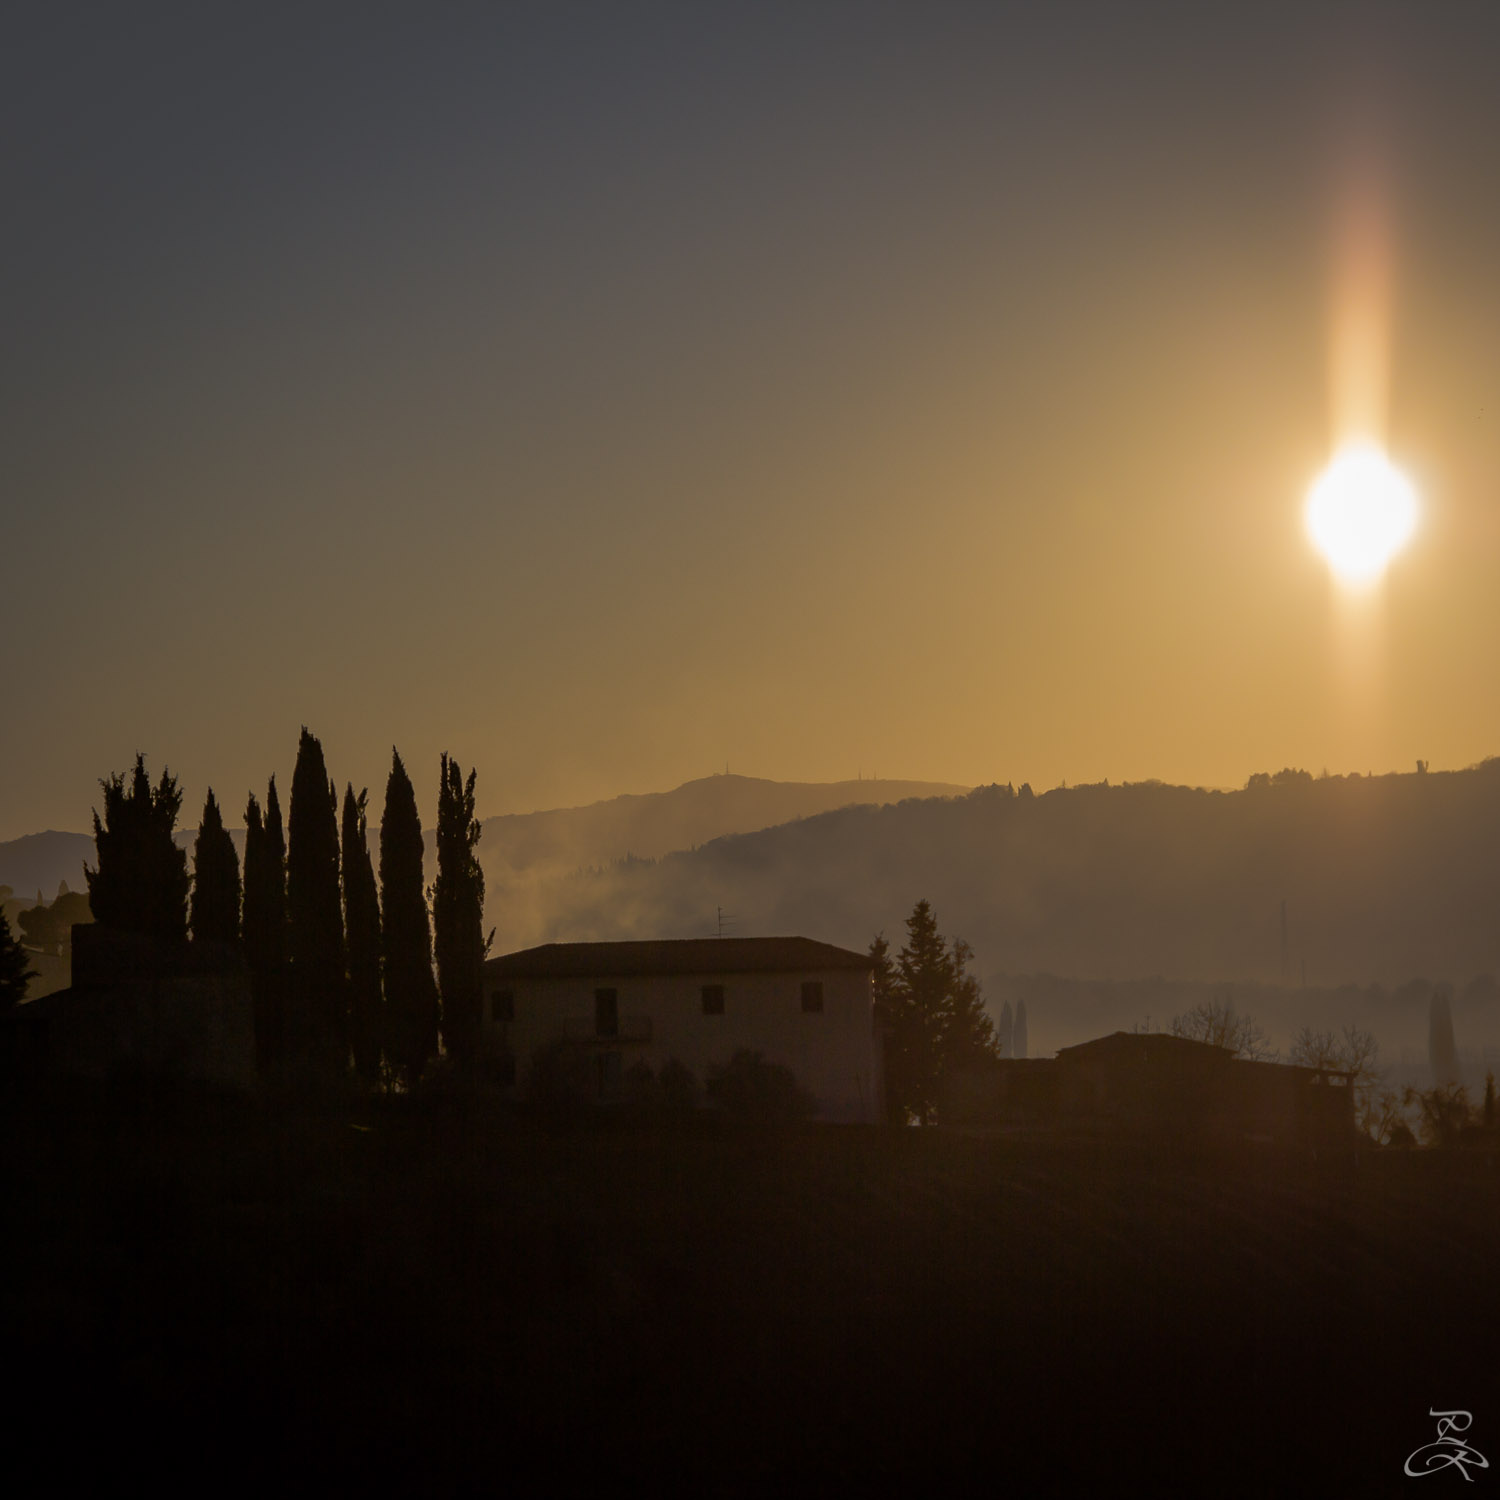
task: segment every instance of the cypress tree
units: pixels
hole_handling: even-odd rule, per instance
[[[195,942],[231,944],[239,941],[241,890],[239,861],[230,835],[224,827],[219,807],[211,788],[207,796],[194,851],[194,876],[189,921]]]
[[[441,1007],[442,1038],[445,1049],[464,1065],[472,1064],[478,1052],[482,1014],[482,966],[486,947],[482,932],[484,875],[474,850],[482,833],[474,812],[476,771],[471,771],[465,783],[457,763],[444,754],[441,759],[437,830],[437,870],[433,906],[434,943]]]
[[[393,749],[393,766],[388,780],[380,837],[380,897],[386,1014],[386,1057],[400,1071],[409,1087],[416,1082],[438,1041],[438,999],[432,971],[431,937],[424,888],[422,832],[412,785],[398,754]]]
[[[382,1003],[380,957],[381,931],[377,888],[368,845],[367,812],[367,789],[355,797],[349,784],[344,797],[342,817],[342,864],[345,932],[350,1004],[350,1036],[355,1067],[360,1076],[373,1083],[380,1077]]]
[[[123,777],[117,774],[99,783],[104,795],[104,818],[93,812],[98,868],[85,870],[93,916],[101,925],[146,936],[171,947],[185,943],[187,934],[188,879],[185,850],[177,848],[172,838],[182,794],[165,767],[157,788],[152,788],[144,767],[144,757],[138,754],[128,790]]]
[[[283,1060],[285,1052],[286,928],[285,865],[281,817],[274,777],[270,778],[265,819],[253,793],[249,796],[246,813],[247,828],[244,879],[243,935],[254,1004],[258,1059],[262,1072]]]
[[[267,1008],[263,982],[264,964],[264,939],[267,911],[265,870],[269,856],[259,803],[252,791],[248,797],[245,815],[246,827],[242,921],[242,938],[251,985],[258,1070],[265,1072],[270,1062],[267,1029]]]
[[[339,833],[335,798],[326,771],[320,742],[303,727],[294,771],[288,822],[287,877],[287,909],[294,1055],[304,1055],[320,1069],[338,1073],[348,1064],[347,1003],[339,872]]]

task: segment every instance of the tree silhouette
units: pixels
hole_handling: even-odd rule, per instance
[[[86,894],[64,890],[50,906],[39,906],[18,912],[18,921],[24,945],[49,954],[59,954],[69,951],[73,925],[87,925],[93,920]]]
[[[91,908],[97,923],[174,946],[186,942],[188,889],[186,854],[172,839],[182,795],[175,780],[164,767],[159,784],[152,789],[140,754],[128,785],[120,774],[100,782],[104,800],[104,818],[93,812],[98,868],[85,868]]]
[[[294,1051],[299,1057],[304,1052],[319,1069],[338,1073],[347,1065],[348,1044],[343,929],[339,875],[339,833],[334,790],[327,776],[321,743],[303,726],[294,770],[288,824],[287,879],[288,952],[290,961]]]
[[[36,975],[29,967],[26,952],[14,936],[0,904],[0,1011],[7,1011],[22,1001],[29,979]]]
[[[380,1076],[382,1002],[380,960],[381,929],[377,889],[368,846],[367,789],[356,798],[348,784],[343,805],[341,839],[345,935],[350,1009],[349,1026],[354,1065],[360,1076],[374,1083]]]
[[[482,966],[486,949],[482,931],[484,876],[475,852],[481,831],[475,812],[475,771],[464,781],[457,763],[444,754],[441,759],[437,828],[437,875],[434,889],[433,928],[444,1046],[461,1064],[471,1065],[479,1049],[482,1003]]]
[[[942,1081],[948,1072],[998,1055],[998,1044],[975,977],[966,972],[973,951],[958,938],[949,945],[941,936],[929,901],[920,900],[907,920],[908,940],[897,959],[894,986],[895,1013],[887,1053],[887,1092],[899,1119],[909,1115],[925,1125],[934,1122]]]
[[[398,754],[393,749],[393,766],[388,780],[380,837],[380,897],[386,1016],[386,1057],[402,1074],[409,1087],[415,1083],[438,1044],[438,998],[432,970],[431,936],[424,889],[422,832],[412,785]]]
[[[1277,1053],[1258,1024],[1250,1016],[1235,1013],[1231,998],[1227,995],[1221,1000],[1201,1002],[1187,1012],[1174,1017],[1170,1028],[1173,1035],[1227,1048],[1239,1058],[1256,1061],[1274,1061]]]
[[[240,935],[241,886],[239,860],[231,838],[223,824],[221,813],[211,788],[207,795],[194,852],[194,874],[190,908],[190,925],[194,941],[230,944],[238,942]]]
[[[1348,1073],[1357,1126],[1368,1135],[1375,1136],[1382,1123],[1382,1114],[1375,1095],[1386,1073],[1379,1063],[1379,1045],[1373,1034],[1351,1024],[1344,1027],[1340,1036],[1304,1025],[1295,1036],[1288,1053],[1290,1064]]]
[[[1466,1088],[1459,1082],[1440,1082],[1423,1091],[1409,1084],[1403,1090],[1402,1100],[1405,1107],[1417,1106],[1423,1137],[1429,1144],[1437,1146],[1452,1146],[1457,1144],[1464,1128],[1470,1121],[1471,1107]]]
[[[253,793],[248,798],[242,929],[254,1005],[258,1062],[262,1072],[284,1059],[285,998],[287,975],[287,943],[284,842],[274,775],[270,780],[265,818]]]

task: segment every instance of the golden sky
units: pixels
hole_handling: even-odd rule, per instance
[[[1287,764],[1339,772],[1459,766],[1499,752],[1500,474],[1500,145],[1488,10],[1248,8],[1238,17],[1084,5],[1059,14],[985,7],[549,8],[462,22],[290,23],[268,11],[173,26],[34,17],[1,63],[10,229],[4,247],[0,494],[10,692],[0,723],[0,837],[87,825],[99,779],[143,752],[181,775],[190,822],[211,783],[232,816],[272,770],[287,784],[301,723],[321,735],[332,775],[380,795],[396,743],[431,819],[440,750],[476,766],[482,815],[666,787],[716,769],[801,781],[874,774],[970,783],[1161,779],[1224,787]],[[1302,500],[1347,425],[1353,389],[1423,498],[1419,530],[1374,591],[1350,598],[1307,543]]]

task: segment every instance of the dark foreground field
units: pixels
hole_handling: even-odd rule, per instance
[[[765,1136],[600,1131],[553,1138],[496,1112],[358,1107],[341,1111],[83,1093],[4,1104],[6,1258],[0,1336],[10,1381],[8,1473],[208,1489],[258,1483],[424,1493],[649,1489],[659,1493],[950,1492],[1260,1494],[1471,1493],[1500,1482],[1500,1384],[1496,1380],[1500,1172],[1489,1153],[1369,1155],[1356,1168],[1258,1153],[1192,1160],[1157,1149],[1011,1142],[828,1128]],[[1472,1410],[1472,1444],[1495,1465],[1470,1489],[1455,1468],[1414,1481],[1401,1472],[1408,1453],[1437,1436],[1429,1407]]]

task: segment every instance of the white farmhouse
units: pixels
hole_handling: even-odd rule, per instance
[[[623,1074],[642,1059],[655,1070],[674,1057],[701,1082],[742,1047],[760,1052],[768,1061],[786,1066],[817,1101],[820,1119],[873,1122],[879,1119],[881,1083],[871,984],[872,962],[866,955],[801,937],[550,944],[490,959],[484,966],[485,1044],[518,1087],[536,1050],[562,1037],[580,1043],[592,1056],[592,1075],[602,1098],[617,1092]]]

